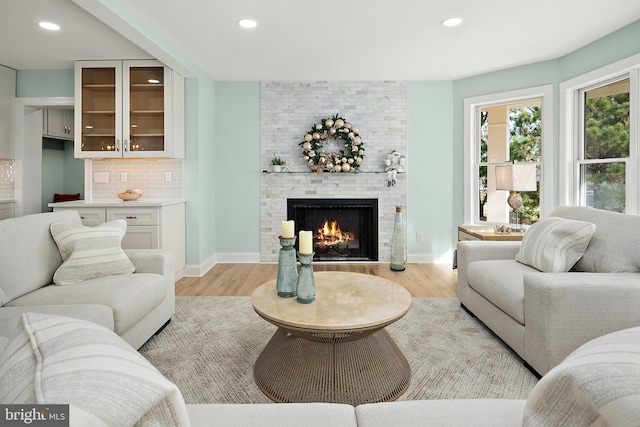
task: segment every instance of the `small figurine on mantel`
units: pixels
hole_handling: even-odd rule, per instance
[[[397,172],[404,172],[404,168],[406,160],[405,156],[398,152],[399,151],[393,150],[387,157],[384,161],[388,179],[387,186],[395,186],[397,179]]]

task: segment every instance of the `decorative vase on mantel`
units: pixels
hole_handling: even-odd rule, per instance
[[[405,271],[406,255],[406,243],[402,214],[402,206],[397,206],[391,245],[391,254],[390,269],[394,271]]]

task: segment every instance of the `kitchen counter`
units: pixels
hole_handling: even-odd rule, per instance
[[[161,207],[184,203],[187,201],[183,199],[147,199],[142,198],[132,201],[123,201],[119,199],[112,199],[92,200],[88,201],[84,200],[80,200],[54,203],[49,203],[48,206],[54,208],[99,208],[122,207],[134,208],[137,207]]]

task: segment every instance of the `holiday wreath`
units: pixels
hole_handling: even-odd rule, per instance
[[[336,115],[331,118],[322,119],[321,123],[314,124],[311,129],[304,137],[304,141],[298,144],[302,146],[305,161],[311,170],[319,172],[325,171],[346,172],[357,171],[362,163],[364,155],[364,146],[361,138],[359,135],[359,129],[343,118]],[[344,140],[344,148],[338,152],[325,152],[325,147],[331,138]]]

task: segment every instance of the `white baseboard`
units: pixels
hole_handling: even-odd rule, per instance
[[[183,270],[183,277],[201,277],[213,267],[216,263],[216,258],[214,254],[213,256],[206,260],[202,263],[198,265],[186,265]]]
[[[214,266],[219,263],[230,264],[255,263],[260,263],[260,253],[219,253],[214,255],[199,265],[186,265],[183,270],[183,277],[201,277],[209,271]],[[441,263],[452,264],[453,260],[453,253],[449,252],[444,254],[409,254],[407,257],[407,263]]]
[[[242,263],[260,263],[260,257],[259,253],[218,253],[198,265],[186,265],[183,270],[183,277],[201,277],[209,271],[214,266],[219,263],[241,264]]]

